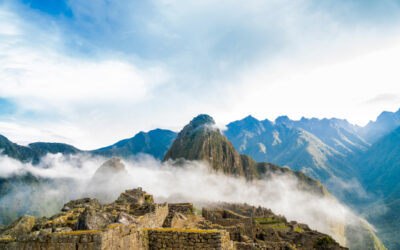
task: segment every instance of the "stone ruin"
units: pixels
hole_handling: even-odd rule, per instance
[[[59,213],[48,218],[35,218],[31,216],[23,216],[11,224],[0,229],[0,249],[14,250],[19,249],[41,250],[54,249],[91,249],[95,250],[118,249],[146,250],[151,249],[298,249],[344,249],[329,236],[310,229],[307,225],[289,222],[282,216],[277,216],[268,209],[241,204],[232,204],[226,203],[210,204],[199,212],[191,203],[159,204],[154,203],[153,196],[139,188],[126,191],[120,195],[116,201],[103,205],[96,199],[87,198],[71,201],[65,204]]]

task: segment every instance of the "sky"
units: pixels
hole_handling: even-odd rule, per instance
[[[400,107],[400,0],[264,0],[177,1],[173,0],[145,1],[99,0],[0,0],[0,134],[22,144],[35,141],[52,141],[70,143],[82,149],[92,149],[112,144],[121,139],[131,137],[138,132],[161,128],[178,131],[195,116],[200,113],[210,114],[221,125],[252,115],[257,118],[274,120],[277,116],[286,115],[293,119],[304,117],[330,118],[335,117],[345,119],[355,124],[364,125],[384,110],[397,111]]]

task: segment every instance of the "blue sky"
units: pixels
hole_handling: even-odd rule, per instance
[[[146,131],[158,127],[178,130],[198,113],[209,113],[222,125],[250,114],[260,119],[273,119],[280,115],[287,115],[295,120],[304,117],[338,117],[362,125],[373,119],[383,110],[397,110],[400,106],[400,76],[396,65],[400,65],[400,1],[338,0],[317,1],[309,0],[227,1],[176,1],[170,0],[150,1],[94,0],[46,1],[32,0],[16,1],[2,0],[0,6],[0,133],[20,142],[43,140],[68,142],[83,148],[94,148],[110,144],[121,138],[131,137],[140,130]]]

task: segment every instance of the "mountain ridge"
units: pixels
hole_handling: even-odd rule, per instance
[[[287,174],[296,178],[298,181],[300,189],[324,196],[329,196],[330,194],[320,182],[313,179],[301,172],[291,170],[287,167],[280,167],[274,164],[263,162],[258,163],[249,156],[244,154],[240,155],[236,150],[233,144],[224,136],[220,133],[219,129],[215,127],[215,121],[210,117],[206,115],[201,115],[196,117],[187,125],[182,130],[178,135],[165,155],[164,161],[182,158],[189,160],[205,160],[217,171],[221,171],[228,175],[241,176],[249,180],[269,177],[276,174]],[[266,131],[266,127],[269,126],[273,128],[274,124],[268,121],[264,121],[265,125],[261,126],[257,123],[253,117],[247,117],[247,119],[254,123],[246,133],[248,135],[252,133],[262,133]],[[271,142],[277,145],[282,144],[283,140],[282,134],[276,134],[272,133]],[[102,150],[109,150],[115,148],[122,147],[127,144],[127,139],[110,146]],[[309,132],[298,129],[289,128],[289,131],[303,131],[303,135],[308,135]],[[286,130],[289,126],[283,123],[278,125]],[[142,139],[144,133],[138,134]]]

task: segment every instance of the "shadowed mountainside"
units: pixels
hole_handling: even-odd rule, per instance
[[[370,221],[375,225],[378,230],[380,235],[389,249],[400,249],[400,244],[398,226],[400,223],[399,210],[400,212],[400,126],[397,129],[380,139],[367,150],[354,159],[354,164],[359,167],[364,185],[369,193],[373,194],[377,197],[383,198],[363,210]]]

